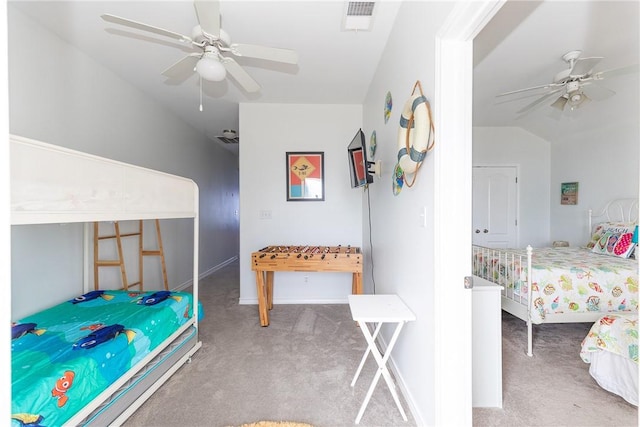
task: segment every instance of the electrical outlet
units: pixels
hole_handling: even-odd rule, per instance
[[[309,279],[309,277],[310,276],[306,275],[304,277],[304,282],[307,283],[308,283]]]
[[[269,210],[261,210],[259,213],[259,218],[262,219],[271,219],[272,217],[272,212]]]

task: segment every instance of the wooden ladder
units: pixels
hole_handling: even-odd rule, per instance
[[[143,248],[144,236],[144,225],[142,220],[138,220],[138,231],[127,233],[121,233],[119,221],[114,222],[114,234],[99,236],[99,223],[95,221],[94,226],[94,289],[99,291],[99,267],[119,267],[121,275],[122,289],[127,290],[131,287],[138,287],[140,291],[144,290],[143,270],[145,256],[160,256],[164,288],[169,291],[167,274],[159,220],[155,218],[155,224],[158,247],[156,250],[147,250]],[[138,236],[138,245],[139,281],[129,284],[127,276],[122,245],[122,238]],[[115,239],[117,248],[117,259],[111,260],[101,260],[99,256],[99,240]]]

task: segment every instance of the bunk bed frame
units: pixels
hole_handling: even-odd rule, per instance
[[[192,180],[107,159],[10,134],[11,225],[67,223],[86,223],[100,221],[113,221],[182,218],[193,218],[193,317],[171,336],[68,421],[67,425],[119,425],[132,415],[164,382],[184,364],[190,361],[191,357],[202,345],[198,337],[198,265],[199,229],[198,225],[199,199],[198,187]]]

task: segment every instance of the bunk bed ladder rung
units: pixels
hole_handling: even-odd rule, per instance
[[[120,226],[118,222],[114,222],[114,234],[99,236],[99,222],[94,223],[94,286],[95,290],[100,290],[99,279],[99,267],[120,267],[122,289],[127,290],[131,287],[138,287],[140,291],[144,291],[143,269],[144,262],[144,257],[149,256],[156,256],[160,257],[164,289],[169,290],[165,259],[159,220],[155,218],[155,225],[158,249],[150,250],[144,248],[144,225],[142,220],[138,221],[138,232],[120,233]],[[132,283],[128,283],[126,270],[122,246],[122,238],[138,236],[138,252],[139,274],[139,280]],[[115,239],[118,255],[118,259],[114,260],[101,260],[99,257],[99,241]]]

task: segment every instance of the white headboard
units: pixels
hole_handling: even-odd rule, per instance
[[[11,224],[32,224],[174,218],[198,218],[198,187],[192,180],[92,155],[21,137],[10,135],[11,181]]]
[[[610,222],[614,221],[625,222],[637,222],[639,217],[639,204],[637,198],[624,198],[612,200],[606,204],[601,212],[594,214],[592,209],[589,209],[589,233],[591,233],[593,229],[593,221],[602,222]],[[592,238],[590,234],[588,238]]]

